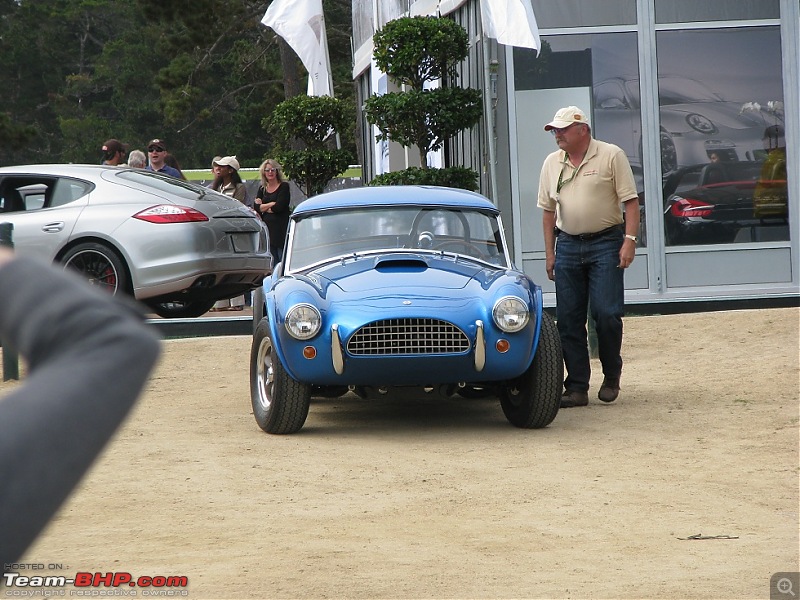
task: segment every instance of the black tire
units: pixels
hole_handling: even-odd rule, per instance
[[[510,423],[519,428],[543,428],[550,424],[555,418],[560,407],[563,384],[564,368],[561,344],[555,321],[548,313],[543,312],[540,335],[537,350],[531,365],[520,377],[503,386],[500,395],[503,412]]]
[[[678,162],[677,149],[671,134],[662,129],[660,132],[660,143],[661,159],[662,177],[676,170],[679,166]]]
[[[130,287],[128,272],[124,261],[117,251],[106,245],[94,242],[85,242],[77,245],[67,251],[60,261],[65,269],[69,269],[78,272],[92,284],[107,291],[113,295],[128,291]]]
[[[254,334],[251,352],[250,373],[251,402],[255,419],[261,429],[270,434],[288,434],[298,432],[303,426],[308,414],[311,396],[311,385],[299,383],[290,377],[283,367],[275,352],[267,317],[261,319]]]
[[[253,317],[253,333],[255,333],[257,327],[265,313],[265,299],[262,285],[260,286],[253,291],[252,305]]]
[[[192,318],[201,316],[209,311],[214,305],[216,301],[201,301],[187,302],[181,301],[157,302],[147,303],[148,307],[156,314],[161,317],[166,319],[175,318]]]

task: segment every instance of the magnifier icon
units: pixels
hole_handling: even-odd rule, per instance
[[[793,591],[792,587],[792,581],[786,577],[779,579],[776,585],[776,589],[783,594],[788,594],[793,597],[797,597]]]

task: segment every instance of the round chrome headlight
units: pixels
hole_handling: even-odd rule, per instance
[[[527,324],[529,320],[529,312],[526,303],[517,297],[511,296],[500,298],[493,307],[492,313],[494,321],[498,328],[507,333],[513,333],[522,330]]]
[[[312,338],[319,332],[321,325],[321,316],[318,310],[313,306],[309,304],[297,304],[287,311],[285,322],[285,326],[289,334],[293,337],[299,340],[306,340]]]

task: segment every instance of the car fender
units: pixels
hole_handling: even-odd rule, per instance
[[[287,360],[284,341],[287,337],[291,337],[284,327],[284,320],[285,316],[279,309],[276,298],[278,294],[278,288],[286,288],[280,291],[282,298],[281,303],[284,308],[303,302],[311,304],[322,312],[323,308],[324,298],[318,281],[309,277],[286,277],[275,280],[274,275],[270,279],[270,288],[269,293],[265,293],[265,310],[269,325],[275,353],[286,371],[293,379],[300,380],[300,376],[291,368],[291,361]],[[309,292],[309,288],[318,291],[316,295]],[[294,343],[300,344],[301,342],[292,338]]]
[[[540,286],[533,284],[532,283],[533,305],[536,322],[536,326],[530,360],[528,368],[532,362],[535,355],[538,350],[542,326],[543,300],[543,294]]]

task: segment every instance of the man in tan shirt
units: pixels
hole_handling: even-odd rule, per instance
[[[592,138],[590,125],[586,115],[579,107],[569,106],[559,110],[545,129],[553,133],[559,150],[550,154],[544,161],[539,182],[538,205],[542,210],[547,276],[556,283],[557,321],[567,373],[561,408],[587,405],[591,371],[588,349],[586,323],[589,306],[596,326],[600,359],[605,377],[597,397],[604,402],[612,402],[618,397],[622,367],[621,353],[624,306],[624,271],[634,260],[639,220],[638,196],[632,170],[624,152],[619,147]]]

